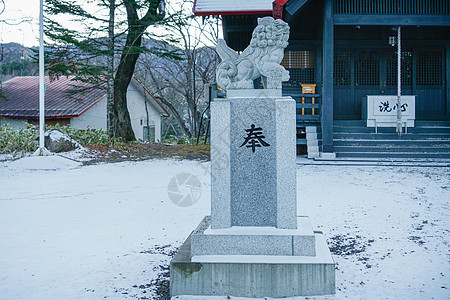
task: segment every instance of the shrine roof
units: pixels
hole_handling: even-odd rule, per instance
[[[194,14],[199,16],[216,15],[228,15],[251,14],[271,14],[273,9],[273,0],[248,0],[244,1],[240,0],[195,0],[194,3],[193,10]]]

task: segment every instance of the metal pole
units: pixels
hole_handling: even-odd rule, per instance
[[[397,93],[397,102],[396,106],[397,110],[397,132],[400,137],[402,133],[402,125],[401,104],[401,28],[399,25],[397,32],[397,47],[398,45],[397,54],[397,86],[398,84]]]
[[[44,139],[45,123],[45,115],[44,110],[45,112],[44,98],[45,94],[44,75],[44,52],[43,35],[44,37],[43,28],[43,0],[40,0],[39,33],[39,149],[33,154],[36,155],[43,156],[47,155],[51,155],[49,151],[45,147]]]
[[[40,0],[40,15],[39,24],[40,28],[39,35],[39,89],[39,130],[40,134],[39,139],[39,148],[44,148],[44,138],[45,116],[44,112],[45,106],[44,99],[45,95],[44,82],[44,57],[43,34],[43,0]]]

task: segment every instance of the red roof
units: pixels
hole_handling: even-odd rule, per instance
[[[47,75],[44,80],[45,84],[45,115],[46,119],[70,118],[79,116],[106,97],[105,89],[100,87],[88,89],[85,91],[72,94],[68,91],[78,88],[88,88],[94,85],[73,80],[74,76],[64,77],[60,77],[58,80],[50,81]],[[39,76],[24,76],[22,77],[15,77],[3,83],[1,88],[8,97],[7,101],[0,100],[0,116],[7,118],[17,118],[34,119],[39,117]],[[158,106],[168,115],[170,115],[159,102],[155,100]],[[136,77],[135,79],[142,84]],[[147,90],[150,95],[152,94]]]
[[[75,86],[83,88],[88,87],[92,87],[92,84],[77,81],[73,81],[73,77],[60,77],[58,80],[50,81],[47,75],[44,80],[46,89],[45,94],[45,117],[48,119],[77,117],[105,97],[105,90],[99,88],[95,89],[90,89],[82,93],[70,94],[69,90],[73,90]],[[0,101],[0,116],[10,118],[29,118],[31,119],[39,117],[39,76],[24,76],[22,77],[15,77],[3,83],[1,87],[8,97],[8,101]]]

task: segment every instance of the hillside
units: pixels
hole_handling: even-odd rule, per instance
[[[0,76],[3,76],[0,81],[4,81],[12,77],[20,76],[38,75],[38,67],[33,58],[34,58],[38,49],[37,47],[28,48],[16,43],[8,43],[6,44],[0,44]],[[159,69],[159,75],[165,77],[170,77],[171,73],[178,72],[179,66],[167,55],[161,54],[166,51],[176,53],[182,57],[185,55],[185,51],[172,45],[156,40],[147,38],[143,40],[143,44],[149,51],[144,53],[140,56],[136,72],[138,73],[143,65],[151,68],[155,68]],[[98,65],[106,65],[106,57],[99,57],[93,58],[77,49],[72,47],[72,56],[82,60],[87,58],[91,64]],[[197,63],[200,65],[207,65],[209,61],[214,55],[214,50],[207,48],[203,48],[196,51],[205,52],[197,58],[201,59]],[[116,49],[121,49],[124,38],[116,40]],[[115,65],[118,65],[120,58],[120,53],[116,53]],[[20,58],[23,53],[23,59]]]
[[[22,52],[23,54],[24,60],[30,60],[34,57],[34,53],[32,49],[31,48],[23,47],[23,53],[22,50],[22,45],[21,45],[17,43],[7,43],[5,44],[1,44],[0,47],[0,63],[2,64],[6,63],[10,63],[14,61],[21,60]]]

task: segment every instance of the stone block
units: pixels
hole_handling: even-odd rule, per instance
[[[231,145],[230,155],[231,173],[231,226],[277,226],[277,158],[276,114],[275,107],[275,99],[269,98],[230,98],[231,106],[230,135]],[[254,148],[247,140],[251,129],[254,133],[259,132],[260,140],[256,139]]]
[[[185,295],[219,296],[252,297],[256,298],[269,297],[277,298],[290,297],[335,294],[335,265],[327,246],[325,239],[321,233],[315,233],[316,244],[315,248],[316,256],[311,257],[301,256],[242,255],[215,255],[191,256],[191,236],[187,239],[171,261],[170,276],[171,297]]]
[[[317,138],[317,133],[313,132],[314,133],[306,133],[306,137],[307,141],[309,139],[316,140]]]
[[[325,159],[335,159],[336,157],[336,153],[328,152],[324,152],[320,153],[320,158]]]
[[[233,226],[271,226],[279,228],[296,229],[296,151],[295,147],[296,131],[295,101],[291,97],[269,98],[260,95],[252,98],[232,97],[223,100],[215,99],[211,105],[211,149],[212,205],[211,209],[213,229],[227,228]],[[256,132],[259,138],[254,138]]]
[[[308,148],[312,146],[318,146],[318,140],[316,139],[308,139],[307,142],[307,146]]]
[[[231,179],[230,166],[230,101],[226,99],[215,99],[211,104],[211,117],[214,121],[211,124],[211,200],[211,214],[213,218],[211,226],[214,228],[227,228],[231,226],[231,187],[230,183]]]
[[[197,235],[192,237],[193,246],[192,250],[194,255],[292,255],[292,236],[262,235]]]
[[[280,255],[289,256],[293,255],[314,256],[315,242],[315,236],[310,222],[308,217],[298,217],[296,226],[299,229],[283,229],[272,227],[234,227],[223,229],[211,229],[210,224],[210,217],[205,217],[191,235],[191,247],[192,255]]]
[[[295,112],[296,108],[296,101],[289,97],[286,97],[275,100],[276,118],[276,138],[277,184],[277,228],[293,229],[297,228],[297,208],[296,179],[296,116]]]
[[[307,149],[308,153],[311,152],[319,152],[319,146],[307,146]]]
[[[296,256],[315,256],[315,243],[316,243],[314,235],[299,235],[295,236],[294,234],[293,239],[293,255]]]
[[[309,152],[308,150],[308,158],[318,158],[320,157],[320,153],[318,152]]]

